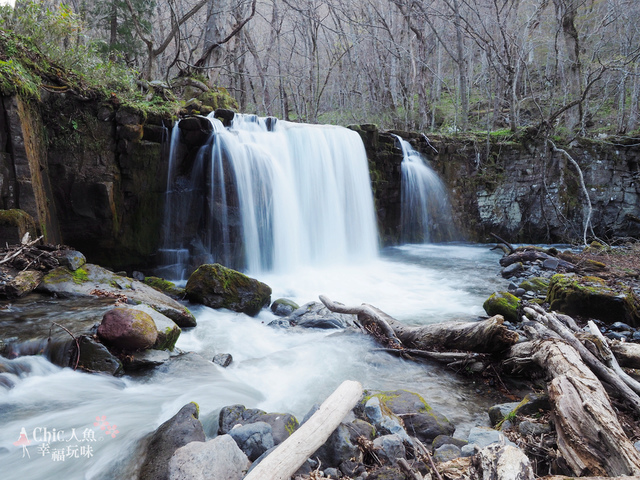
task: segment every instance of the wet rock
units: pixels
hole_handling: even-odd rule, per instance
[[[88,336],[84,335],[79,338],[80,353],[78,363],[78,368],[92,372],[103,372],[112,375],[117,375],[122,372],[123,366],[119,359],[110,353],[108,349],[103,345],[97,342]],[[73,352],[70,358],[70,365],[72,368],[75,364],[76,356]]]
[[[186,294],[185,289],[177,286],[172,282],[166,280],[159,277],[152,276],[148,277],[143,276],[142,280],[145,284],[150,286],[163,293],[175,299],[181,299],[185,298]]]
[[[355,319],[355,315],[347,314],[341,314],[332,312],[319,302],[310,302],[297,309],[290,315],[282,319],[288,321],[292,324],[307,328],[321,328],[325,329],[340,328],[346,328],[354,325]]]
[[[236,425],[245,425],[257,422],[264,422],[270,425],[272,429],[272,434],[275,445],[279,444],[291,435],[299,426],[297,419],[292,414],[282,413],[267,413],[258,409],[247,409],[242,405],[231,405],[222,408],[219,415],[219,427],[218,434],[222,434],[229,433],[232,428]]]
[[[508,292],[497,292],[493,294],[484,302],[483,307],[488,316],[502,315],[505,320],[512,322],[519,322],[519,317],[518,313],[520,306],[520,299]]]
[[[255,460],[268,450],[274,446],[274,442],[271,425],[261,421],[243,425],[238,425],[231,429],[228,433],[235,441],[240,449],[244,452],[251,461]]]
[[[550,280],[546,278],[540,277],[531,277],[520,283],[519,287],[524,289],[526,291],[531,291],[537,294],[543,294],[546,296],[549,286]]]
[[[449,461],[462,456],[461,448],[452,444],[444,444],[435,450],[433,456],[435,461],[440,463]]]
[[[383,412],[383,405],[381,399],[376,396],[373,396],[366,401],[364,408],[364,417],[375,426],[377,431],[388,434],[396,434],[401,436],[405,440],[411,442],[410,438],[403,426],[400,418],[392,414],[389,414],[387,409]]]
[[[356,441],[352,437],[352,433],[346,423],[341,423],[322,446],[311,455],[312,458],[317,458],[324,467],[337,467],[345,461],[353,459],[360,461],[362,460],[362,453],[358,446]]]
[[[274,301],[271,305],[271,311],[277,316],[281,317],[285,317],[291,314],[300,307],[294,302],[285,298],[281,298]]]
[[[552,277],[546,301],[550,304],[550,309],[569,315],[575,315],[602,320],[607,323],[624,322],[634,327],[640,326],[640,300],[633,291],[622,285],[614,285],[608,284],[601,278],[592,276],[578,277],[574,275],[567,275],[557,274]]]
[[[402,438],[397,435],[393,434],[391,435],[385,435],[377,437],[373,442],[376,455],[382,460],[384,464],[396,466],[399,458],[406,458],[406,450]]]
[[[134,370],[143,370],[156,367],[161,365],[170,360],[170,356],[169,352],[162,350],[152,350],[137,352],[127,358],[128,360],[125,366],[127,371]]]
[[[170,460],[168,467],[168,480],[241,480],[250,464],[249,459],[239,448],[234,440],[228,435],[221,435],[206,442],[194,441],[176,450]]]
[[[495,443],[505,443],[514,446],[516,446],[500,432],[488,427],[475,427],[471,429],[468,440],[470,446],[472,443],[481,449]]]
[[[505,278],[509,278],[514,276],[521,272],[524,268],[523,264],[520,262],[516,262],[506,267],[502,270],[501,275]]]
[[[71,271],[74,271],[86,264],[86,259],[84,255],[80,252],[73,250],[60,250],[55,253],[56,258],[57,258],[60,265],[67,268]]]
[[[139,310],[128,308],[115,308],[106,312],[98,329],[98,335],[102,342],[110,346],[121,350],[130,351],[142,350],[150,348],[154,345],[158,337],[158,333],[153,320],[148,314]]]
[[[214,355],[213,360],[212,358],[213,363],[225,368],[229,366],[232,363],[233,359],[232,354],[222,353]]]
[[[200,266],[190,277],[185,288],[188,297],[191,301],[203,304],[212,308],[226,308],[253,316],[257,315],[263,307],[270,303],[271,288],[267,285],[241,273],[218,264],[208,264]]]
[[[139,480],[169,480],[169,463],[176,450],[192,442],[205,442],[205,436],[202,425],[198,419],[198,406],[194,403],[188,403],[176,415],[162,424],[151,436],[147,447],[146,456],[140,471]]]
[[[131,278],[117,275],[104,268],[91,264],[86,264],[72,272],[67,267],[59,267],[49,272],[43,279],[37,290],[63,297],[85,296],[119,298],[135,304],[145,304],[173,320],[178,326],[184,328],[196,326],[195,317],[182,305],[175,300],[147,285]]]

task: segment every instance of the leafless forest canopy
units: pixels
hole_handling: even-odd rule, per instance
[[[169,81],[179,75],[203,74],[211,84],[224,87],[236,98],[242,111],[313,123],[376,123],[384,127],[424,131],[498,130],[540,125],[582,133],[634,133],[638,128],[640,32],[640,2],[634,0],[176,0],[149,2],[139,0],[71,0],[70,6],[89,25],[88,36],[120,50],[125,59],[145,77]]]

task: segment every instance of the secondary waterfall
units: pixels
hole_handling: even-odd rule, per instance
[[[397,135],[403,154],[401,166],[402,173],[401,198],[401,242],[406,243],[424,243],[453,240],[455,236],[455,229],[452,222],[451,209],[446,189],[442,181],[421,154],[412,148],[411,144]]]
[[[236,115],[230,127],[225,129],[218,120],[210,116],[213,127],[212,135],[196,156],[190,174],[180,176],[174,157],[170,164],[166,203],[164,247],[161,251],[167,264],[178,264],[165,276],[184,277],[184,257],[188,254],[194,264],[214,261],[253,272],[286,271],[301,265],[316,265],[376,257],[378,249],[377,230],[366,153],[358,133],[342,127],[300,124],[249,115]],[[175,133],[171,141],[179,143],[179,134]],[[172,145],[171,151],[175,158],[176,147]]]

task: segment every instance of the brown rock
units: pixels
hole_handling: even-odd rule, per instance
[[[119,349],[131,351],[136,350],[142,350],[150,348],[155,344],[158,334],[154,321],[147,313],[131,308],[114,308],[106,313],[98,329],[98,335],[101,340],[108,345]]]

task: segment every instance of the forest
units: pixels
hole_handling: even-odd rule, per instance
[[[640,81],[640,4],[634,0],[222,0],[71,0],[67,2],[18,0],[14,8],[3,6],[0,26],[31,38],[44,53],[77,70],[95,74],[99,83],[111,77],[135,90],[151,80],[170,86],[188,77],[211,87],[225,88],[237,101],[239,111],[310,123],[352,124],[374,123],[384,128],[449,133],[469,131],[506,133],[533,127],[571,138],[574,134],[600,137],[638,132]]]

